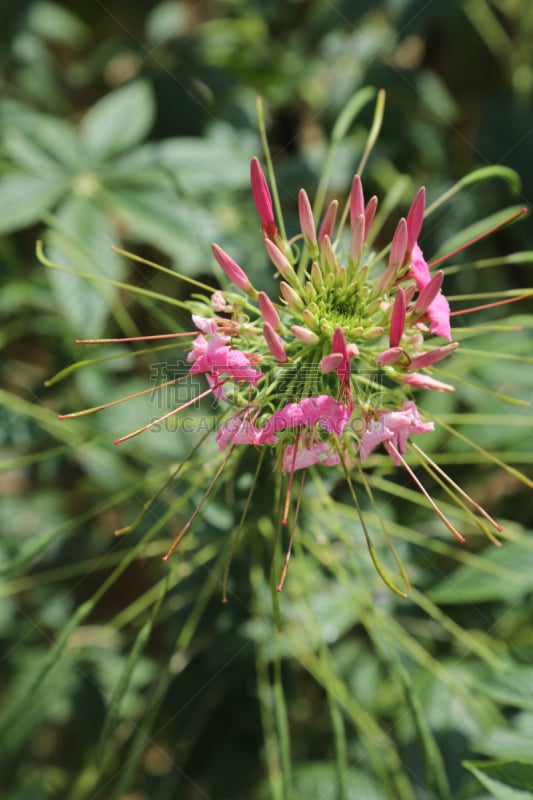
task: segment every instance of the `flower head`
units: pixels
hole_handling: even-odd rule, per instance
[[[301,473],[300,495],[295,505],[292,532],[296,525],[305,471],[313,467],[340,469],[359,510],[351,475],[354,464],[358,470],[381,444],[396,466],[405,469],[443,522],[460,541],[462,537],[437,506],[409,464],[408,455],[415,455],[444,481],[494,527],[500,527],[411,440],[434,430],[434,422],[423,417],[412,397],[415,390],[453,392],[455,387],[431,375],[435,365],[455,351],[457,344],[452,342],[450,306],[443,292],[444,275],[440,270],[432,274],[418,243],[425,214],[425,189],[418,190],[407,214],[396,223],[385,264],[369,244],[375,237],[377,198],[373,196],[366,204],[360,175],[354,177],[345,211],[337,227],[338,199],[329,202],[317,234],[309,195],[302,188],[297,199],[301,233],[289,242],[283,240],[275,223],[270,189],[257,158],[251,162],[252,193],[259,216],[272,276],[279,282],[271,297],[264,290],[256,291],[245,271],[218,244],[213,244],[213,256],[235,288],[191,301],[192,321],[196,331],[169,335],[185,338],[190,376],[204,375],[209,388],[160,419],[176,414],[197,400],[213,394],[227,417],[216,433],[216,442],[224,460],[212,480],[217,481],[236,448],[252,448],[273,454],[274,469],[288,483],[280,519],[287,524],[291,516],[291,491],[295,473]],[[153,426],[159,419],[115,441],[127,440]],[[169,556],[192,521],[194,514],[168,551]],[[344,219],[349,216],[351,231],[343,235]],[[448,344],[435,343],[434,335],[448,339]]]

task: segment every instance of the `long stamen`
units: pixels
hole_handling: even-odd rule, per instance
[[[157,419],[152,421],[146,425],[124,436],[114,440],[114,444],[117,445],[134,437],[148,430],[157,424],[177,414],[186,408],[192,405],[197,401],[211,394],[213,390],[211,388],[194,397],[189,401],[177,408],[171,411]]]
[[[370,557],[379,575],[386,585],[396,594],[404,599],[407,597],[407,594],[394,584],[387,574],[380,560],[376,550],[372,542],[358,498],[341,448],[337,445],[337,450],[342,464],[345,477],[351,496],[353,500],[364,535]],[[410,587],[405,575],[405,571],[401,568],[401,573],[408,588]]]
[[[169,386],[190,378],[190,376],[187,372],[187,374],[158,385],[109,402],[98,406],[76,412],[72,412],[67,414],[59,414],[58,419],[62,420],[67,419],[76,418],[92,414],[104,409],[112,407],[127,401],[133,399],[143,396],[152,392],[158,391]]]
[[[434,469],[466,500],[499,532],[503,531],[502,526],[498,524],[482,506],[481,506],[464,490],[436,463],[431,459],[429,455],[419,448],[414,442],[410,442],[411,446],[415,449],[420,456],[429,462]]]
[[[75,342],[77,345],[86,344],[95,344],[118,343],[137,341],[144,341],[162,339],[197,336],[199,332],[195,331],[185,332],[152,335],[132,337],[118,338],[81,339],[76,339]]]
[[[145,265],[169,275],[174,278],[188,283],[192,285],[212,293],[216,291],[216,288],[201,282],[168,268],[125,250],[116,246],[111,246],[111,250],[131,260]]]
[[[504,305],[519,301],[533,297],[533,293],[530,293],[516,297],[509,298],[491,303],[469,308],[460,310],[457,310],[450,313],[450,317],[469,313]]]
[[[464,244],[459,246],[443,256],[433,261],[428,265],[430,269],[440,264],[474,244],[509,224],[523,215],[528,212],[528,208],[524,207],[500,223],[494,226],[486,231],[471,239]]]
[[[292,554],[292,549],[301,502],[303,494],[303,490],[306,473],[306,470],[303,470],[298,493],[296,506],[290,534],[289,542],[282,568],[278,584],[276,588],[277,592],[281,592],[282,591],[286,576],[290,559]]]
[[[114,531],[114,535],[118,537],[129,533],[138,527],[151,507],[165,491],[174,479],[177,478],[183,468],[201,447],[205,441],[212,433],[212,429],[209,429],[193,447],[168,478],[158,490],[144,503],[134,521],[127,526]]]
[[[387,449],[399,460],[430,504],[437,515],[452,534],[457,538],[459,542],[464,543],[465,541],[464,537],[461,535],[438,507],[420,481],[414,472],[407,463],[398,450],[389,440],[386,444]]]
[[[176,537],[167,551],[162,560],[166,563],[177,547],[187,532],[208,498],[215,485],[226,466],[236,446],[233,445],[219,467],[197,507],[187,522]]]
[[[295,469],[295,465],[300,434],[300,428],[296,435],[290,474],[283,510],[283,514],[281,524],[287,525],[290,506],[290,499]]]
[[[265,449],[263,447],[261,450],[252,482],[245,504],[238,527],[234,535],[231,545],[230,553],[225,568],[222,583],[222,603],[227,603],[227,587],[230,569],[233,558],[248,512],[252,498],[257,484],[265,453]]]

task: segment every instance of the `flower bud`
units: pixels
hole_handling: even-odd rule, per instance
[[[291,308],[296,311],[301,311],[305,306],[303,301],[299,295],[284,281],[280,281],[280,290],[284,300],[289,306]]]
[[[269,297],[266,293],[261,291],[258,295],[258,305],[265,322],[272,326],[275,330],[280,325],[280,317],[274,305]]]
[[[318,336],[307,328],[297,325],[291,326],[291,330],[294,336],[298,339],[304,343],[309,345],[316,344],[319,340]]]
[[[333,234],[338,206],[338,200],[333,200],[329,205],[324,216],[322,223],[319,230],[318,239],[319,245],[325,236],[327,236],[331,239]]]
[[[269,323],[265,322],[263,329],[263,334],[267,345],[271,353],[279,363],[285,363],[288,359],[283,343],[280,337]]]
[[[239,288],[248,293],[250,293],[254,291],[249,280],[244,271],[219,245],[213,243],[212,250],[214,255],[219,265],[231,281]]]
[[[311,205],[307,194],[304,189],[301,189],[298,196],[298,202],[300,227],[303,234],[305,243],[308,249],[315,253],[316,250],[317,240],[314,220]]]

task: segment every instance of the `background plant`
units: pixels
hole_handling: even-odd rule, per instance
[[[478,798],[531,789],[532,673],[530,491],[514,476],[479,465],[463,445],[442,433],[433,441],[442,464],[455,463],[454,474],[506,523],[506,545],[498,551],[471,535],[466,549],[444,540],[414,491],[378,461],[372,487],[416,588],[408,601],[400,601],[378,584],[364,554],[357,520],[342,483],[313,483],[282,603],[283,634],[273,625],[268,576],[272,553],[271,496],[266,484],[233,562],[230,603],[220,604],[220,580],[254,466],[245,462],[233,488],[210,503],[169,570],[159,559],[205,488],[205,457],[195,456],[157,502],[138,531],[117,542],[111,532],[131,520],[193,445],[183,430],[148,435],[120,451],[110,441],[156,412],[145,399],[85,422],[59,423],[55,414],[146,388],[155,356],[112,359],[77,370],[45,391],[42,382],[76,359],[95,356],[74,346],[74,337],[161,332],[184,324],[179,304],[192,290],[186,284],[109,251],[111,241],[202,281],[213,270],[209,244],[215,239],[228,248],[261,287],[266,284],[264,254],[257,249],[257,224],[248,189],[247,158],[258,151],[254,98],[263,94],[284,209],[295,217],[297,188],[317,186],[332,128],[351,95],[367,83],[387,89],[385,125],[364,178],[400,210],[423,182],[433,200],[471,170],[495,161],[517,169],[524,181],[519,197],[505,181],[464,188],[442,211],[423,241],[426,252],[438,254],[450,237],[508,204],[530,204],[531,54],[527,44],[532,12],[524,2],[383,3],[174,3],[83,6],[30,1],[2,4],[2,63],[0,216],[3,277],[1,480],[2,780],[6,798],[233,797]],[[527,302],[479,315],[475,325],[494,323],[498,329],[464,344],[454,366],[469,382],[526,400],[532,396],[530,319]],[[450,425],[462,418],[475,442],[531,474],[530,412],[464,385],[454,397],[428,398]],[[495,267],[449,269],[454,293],[515,291],[530,284],[529,225],[512,226],[467,255],[482,264],[521,250]],[[337,144],[331,189],[345,193],[371,124],[370,106]],[[35,238],[43,237],[55,261],[86,276],[46,271],[34,258]],[[94,277],[160,293],[168,303]],[[483,763],[465,770],[462,759]]]

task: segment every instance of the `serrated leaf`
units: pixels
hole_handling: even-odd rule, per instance
[[[67,178],[47,179],[23,173],[5,175],[0,181],[0,234],[20,229],[37,222],[47,210],[53,207],[67,188]]]
[[[142,81],[137,81],[112,92],[100,99],[86,114],[80,126],[80,135],[83,142],[92,152],[103,158],[123,151],[139,143],[146,135],[153,124],[155,109],[153,94],[148,84]]]
[[[463,762],[465,767],[476,776],[479,781],[499,800],[531,800],[533,788],[533,762],[527,761],[517,761],[497,760],[486,762]]]
[[[477,560],[476,565],[463,565],[429,592],[430,598],[436,603],[455,604],[515,599],[531,590],[531,573],[533,569],[533,550],[518,543],[505,542],[501,548],[491,548],[486,550],[481,560]]]

